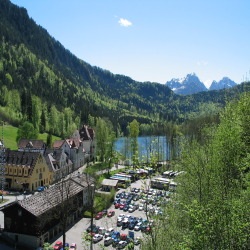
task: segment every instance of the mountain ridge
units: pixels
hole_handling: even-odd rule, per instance
[[[177,94],[187,95],[197,93],[204,91],[215,90],[219,90],[225,88],[230,88],[237,85],[234,81],[227,77],[223,77],[218,83],[214,80],[209,88],[206,87],[203,82],[200,81],[200,80],[195,73],[190,73],[192,74],[187,74],[187,76],[183,78],[179,79],[180,78],[173,78],[165,83],[168,87],[169,86],[174,93]]]

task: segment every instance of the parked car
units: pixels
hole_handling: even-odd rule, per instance
[[[69,243],[65,243],[65,247],[69,248]],[[64,250],[63,245],[60,249],[60,250]]]
[[[135,189],[137,188],[132,188],[131,192],[135,192]]]
[[[107,237],[104,241],[104,246],[108,246],[113,243],[113,239],[111,237]]]
[[[133,230],[135,226],[135,222],[131,222],[128,226],[129,229]]]
[[[93,229],[93,233],[94,233],[98,234],[99,230],[99,228],[101,227],[97,226]]]
[[[103,239],[103,235],[100,234],[96,234],[93,238],[93,242],[96,242],[94,243],[101,241]]]
[[[106,232],[104,236],[105,238],[110,237],[111,237],[114,231],[114,228],[109,228]]]
[[[127,204],[122,203],[124,204],[120,204],[120,210],[123,210],[126,205]]]
[[[134,231],[138,231],[141,230],[142,222],[140,222],[136,224],[134,228]]]
[[[135,211],[135,207],[133,207],[135,206],[131,207],[127,210],[132,213],[133,212]]]
[[[139,207],[139,211],[143,211],[144,209],[144,205],[140,205]]]
[[[107,215],[107,210],[105,209],[103,210],[102,211],[103,216]]]
[[[111,217],[115,215],[115,211],[110,211],[107,215],[107,217]]]
[[[114,238],[118,239],[120,236],[120,232],[118,231],[114,231],[116,232],[113,232],[112,236],[113,240]]]
[[[118,249],[123,249],[127,244],[127,242],[125,241],[120,241],[118,244]]]
[[[77,244],[76,243],[72,243],[69,250],[76,250],[77,248]]]
[[[88,232],[92,232],[91,231],[91,224],[87,229],[86,231]],[[97,226],[94,224],[92,226],[93,226],[92,229],[93,229]]]
[[[39,189],[38,187],[38,192],[40,192],[44,191],[44,187],[42,185]]]
[[[101,227],[100,227],[98,231],[98,234],[100,234],[104,235],[105,234],[107,230],[105,228]]]
[[[125,212],[129,210],[129,206],[127,205],[126,205],[123,210]]]
[[[61,249],[61,248],[63,245],[64,244],[60,241],[57,241],[54,247],[55,250],[57,250]]]
[[[115,205],[115,209],[121,208],[120,207],[120,203],[116,203]]]
[[[140,237],[136,237],[136,240],[135,238],[134,243],[135,245],[139,245],[141,242],[141,238]]]
[[[122,229],[127,228],[129,223],[127,220],[123,220],[125,221],[122,221]]]
[[[123,214],[119,214],[118,218],[124,218],[126,216]]]
[[[124,220],[121,218],[120,217],[117,221],[117,226],[122,226],[122,222]]]
[[[119,194],[116,194],[116,198],[120,198],[121,193],[117,193]]]
[[[140,188],[139,188],[135,190],[135,194],[136,193],[140,192]]]
[[[95,219],[101,219],[103,217],[103,213],[101,212],[99,212],[95,217]]]
[[[120,239],[122,240],[126,240],[126,239],[128,235],[126,234],[121,234]]]

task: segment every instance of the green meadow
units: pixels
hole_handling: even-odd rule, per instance
[[[11,150],[15,150],[19,149],[17,147],[16,139],[17,133],[18,128],[10,125],[4,125],[4,139],[3,137],[4,144],[6,148],[10,148]],[[39,134],[39,135],[38,139],[43,140],[44,140],[46,144],[47,138],[48,133],[42,133],[44,134]],[[52,138],[54,144],[54,140],[61,140],[61,138],[53,135]],[[2,127],[0,127],[1,129],[1,140],[2,138]]]

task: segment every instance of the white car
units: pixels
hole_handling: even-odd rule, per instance
[[[132,213],[133,212],[135,211],[135,207],[133,206],[134,207],[130,207],[128,211]]]
[[[114,232],[114,228],[111,228],[107,229],[107,230],[105,234],[105,238],[110,237],[111,237],[113,232]]]
[[[107,230],[105,228],[101,227],[100,226],[98,233],[99,234],[105,235],[103,234],[105,234]]]
[[[112,245],[113,239],[114,238],[109,237],[105,239],[104,242],[104,246],[109,246],[111,243]]]
[[[134,228],[134,231],[139,231],[141,228],[142,222],[139,222],[139,224],[138,222]]]
[[[117,217],[120,218],[124,218],[126,216],[123,214],[121,214]]]
[[[120,241],[118,244],[118,249],[123,249],[127,244],[127,242],[125,241]]]
[[[132,215],[126,215],[125,218],[129,219],[131,216]]]
[[[93,238],[94,243],[95,242],[98,242],[102,240],[103,239],[103,235],[99,234],[96,234]]]
[[[144,209],[144,205],[140,205],[139,207],[139,211],[143,211]]]

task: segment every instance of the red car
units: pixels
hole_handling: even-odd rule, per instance
[[[115,215],[115,211],[110,211],[107,216],[110,217],[114,216]]]
[[[77,248],[77,244],[76,243],[72,243],[69,249],[70,250],[76,250]]]
[[[61,241],[57,241],[54,247],[54,249],[59,250],[57,249],[61,249],[62,246],[63,248],[63,243]]]
[[[128,235],[124,234],[121,234],[120,239],[122,240],[126,240],[126,239]]]
[[[115,206],[116,209],[120,208],[121,203],[120,205],[120,203],[116,203]]]
[[[127,204],[120,204],[120,210],[123,210],[126,205]]]
[[[99,212],[95,217],[95,219],[99,219],[103,217],[103,213],[101,212]]]

